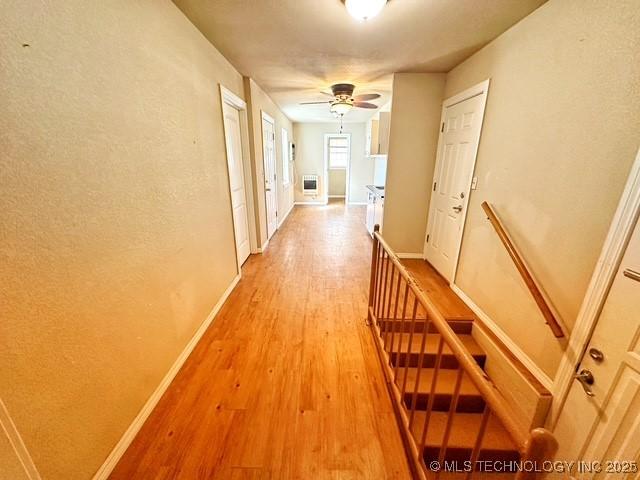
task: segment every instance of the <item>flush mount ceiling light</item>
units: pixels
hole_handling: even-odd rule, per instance
[[[347,114],[353,107],[353,103],[347,100],[339,100],[331,104],[330,111],[340,116]]]
[[[387,0],[344,0],[346,8],[351,15],[358,20],[367,20],[379,14],[382,9],[387,2]]]

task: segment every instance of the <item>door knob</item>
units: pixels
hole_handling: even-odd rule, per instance
[[[455,212],[459,213],[461,212],[463,208],[462,205],[460,205],[456,206],[452,207],[452,208]]]
[[[578,380],[583,388],[583,389],[587,396],[594,397],[595,395],[591,388],[594,383],[594,377],[591,371],[586,369],[582,369],[578,374],[574,374],[574,379]]]

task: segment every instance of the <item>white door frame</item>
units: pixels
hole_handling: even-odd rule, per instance
[[[468,200],[467,205],[470,203],[470,193],[477,159],[477,155],[482,135],[482,131],[488,93],[490,82],[489,78],[445,100],[442,107],[440,125],[444,123],[447,108],[477,96],[482,96],[480,111],[480,134],[473,153],[473,160],[472,173],[465,191]],[[455,283],[461,246],[465,228],[467,215],[469,209],[465,208],[462,213],[462,217],[461,221],[462,229],[455,250],[454,266],[450,281],[450,285]],[[437,168],[441,153],[444,146],[443,141],[444,133],[442,128],[440,128],[437,150],[435,167]],[[430,206],[427,221],[427,233],[429,230],[429,223],[431,211],[431,203]]]
[[[240,113],[241,141],[243,142],[242,149],[242,159],[245,193],[245,203],[247,206],[247,214],[250,248],[252,254],[257,248],[257,239],[255,229],[255,225],[251,219],[254,208],[253,199],[249,198],[247,194],[252,187],[252,178],[251,171],[246,169],[247,159],[245,156],[245,147],[244,143],[248,137],[242,126],[248,121],[247,112],[247,105],[245,101],[221,84],[219,84],[221,103],[221,110],[223,131],[224,133],[224,115],[223,106],[226,104],[236,109]],[[237,253],[235,233],[235,222],[233,219],[233,205],[232,202],[230,206],[231,210],[234,236],[234,250],[236,250],[236,260],[238,256]],[[230,173],[228,167],[228,158],[227,161],[227,169],[229,184],[229,194],[231,199],[231,194]],[[237,261],[237,266],[238,274],[241,275],[241,264]],[[226,146],[226,134],[225,136],[225,148]],[[225,149],[225,157],[226,155],[226,147]]]
[[[554,380],[552,393],[554,398],[548,423],[551,427],[555,428],[573,381],[573,377],[576,367],[580,364],[605,302],[635,225],[640,215],[640,151],[639,149],[631,169],[623,192],[588,287],[571,334],[568,345],[562,358]]]
[[[268,221],[267,200],[267,192],[265,188],[264,181],[265,180],[264,175],[265,164],[266,160],[264,154],[265,149],[264,140],[264,135],[263,122],[265,121],[272,124],[274,135],[273,143],[274,141],[274,165],[275,185],[274,196],[275,194],[276,212],[276,227],[272,235],[278,230],[278,225],[277,210],[279,205],[278,194],[278,185],[279,179],[277,173],[277,164],[278,160],[277,151],[277,144],[275,136],[276,134],[276,123],[274,118],[261,109],[261,133],[262,141],[263,163],[263,175],[262,188],[265,200],[265,225],[267,234],[267,238],[262,247],[263,252],[266,247],[271,237],[269,236],[268,229],[269,219]]]
[[[349,142],[347,166],[346,168],[345,189],[345,205],[349,204],[350,166],[351,168],[351,139],[352,141],[351,133],[324,133],[324,172],[326,196],[325,204],[328,204],[329,198],[329,161],[328,154],[329,156],[328,143],[330,137],[341,137],[348,138]]]

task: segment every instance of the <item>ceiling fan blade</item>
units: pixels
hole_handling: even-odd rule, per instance
[[[354,101],[358,102],[363,101],[374,100],[380,98],[381,96],[380,94],[372,93],[368,94],[364,94],[354,96]]]
[[[379,107],[376,105],[371,103],[365,102],[354,102],[353,105],[355,107],[369,109],[376,109]]]
[[[301,105],[308,105],[325,104],[329,104],[333,102],[329,101],[320,101],[318,102],[302,102],[298,104]]]
[[[336,97],[333,95],[333,93],[328,92],[324,91],[320,91],[321,94],[332,97],[332,98]]]

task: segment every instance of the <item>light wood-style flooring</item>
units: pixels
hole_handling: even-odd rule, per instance
[[[372,338],[365,323],[371,249],[371,240],[365,231],[363,207],[345,207],[343,203],[333,202],[327,206],[296,207],[272,239],[264,255],[254,255],[244,264],[242,279],[114,471],[111,479],[273,479],[411,479],[398,429]]]

